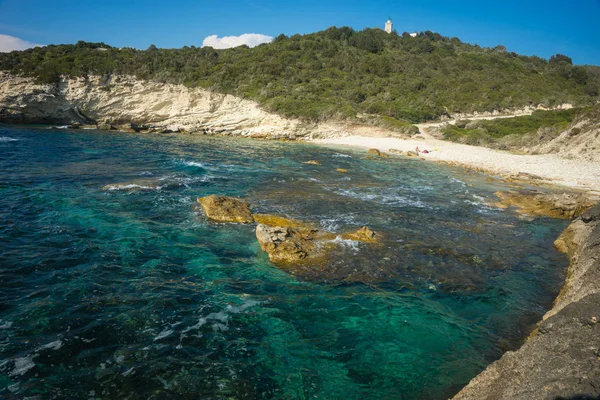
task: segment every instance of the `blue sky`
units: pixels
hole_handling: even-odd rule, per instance
[[[455,36],[466,42],[487,46],[504,45],[511,51],[528,55],[534,54],[546,58],[558,52],[573,57],[574,63],[600,65],[600,0],[548,1],[522,1],[506,0],[501,2],[424,0],[403,1],[383,0],[294,0],[286,1],[264,0],[159,0],[78,0],[0,0],[0,37],[40,44],[74,43],[81,40],[107,43],[114,46],[131,46],[144,49],[153,44],[159,47],[201,46],[205,38],[211,35],[234,36],[251,33],[273,36],[280,34],[310,33],[332,26],[350,26],[356,29],[368,27],[382,27],[390,15],[398,32],[432,30],[446,36]]]

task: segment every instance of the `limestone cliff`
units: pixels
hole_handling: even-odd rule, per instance
[[[505,353],[502,358],[492,364],[476,377],[454,398],[458,400],[543,399],[600,399],[600,203],[572,222],[555,244],[559,250],[567,252],[571,260],[566,282],[552,309],[546,314],[537,329],[519,350]]]
[[[217,133],[253,137],[297,139],[342,134],[341,128],[331,125],[308,124],[299,120],[287,119],[263,110],[254,102],[228,95],[220,94],[201,89],[139,80],[133,77],[123,76],[76,78],[64,78],[56,85],[37,85],[32,78],[16,77],[0,71],[0,122],[65,124],[80,123],[118,126],[131,123],[150,126],[158,130]]]

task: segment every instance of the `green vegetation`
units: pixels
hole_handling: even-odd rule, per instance
[[[502,118],[490,120],[472,121],[465,120],[441,129],[445,139],[458,142],[476,145],[506,144],[511,142],[510,138],[506,140],[508,136],[521,137],[537,133],[542,128],[544,128],[545,133],[549,135],[562,132],[579,116],[589,111],[589,108],[575,108],[567,110],[547,111],[543,110],[535,111],[532,115],[509,118]]]
[[[359,114],[385,116],[392,125],[404,121],[415,123],[458,112],[489,111],[541,104],[549,107],[566,102],[582,106],[594,103],[600,94],[600,67],[573,66],[570,57],[557,55],[548,60],[507,52],[503,46],[483,48],[427,31],[414,38],[407,35],[387,34],[379,29],[354,30],[348,27],[332,28],[309,35],[279,36],[272,42],[252,49],[245,46],[224,50],[190,47],[179,49],[158,49],[154,45],[143,51],[129,48],[117,49],[101,43],[80,42],[75,45],[54,45],[17,52],[0,54],[0,70],[35,77],[38,82],[50,83],[57,82],[61,76],[77,76],[119,74],[134,75],[138,78],[204,88],[255,100],[268,110],[287,116],[313,120],[354,118]]]

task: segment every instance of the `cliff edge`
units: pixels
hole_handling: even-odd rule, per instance
[[[565,284],[552,309],[546,314],[536,330],[519,350],[505,353],[502,358],[490,365],[455,396],[455,400],[508,399],[600,399],[600,202],[572,222],[555,243],[556,247],[569,255],[571,262]]]
[[[141,80],[127,76],[95,76],[71,78],[63,77],[58,84],[36,84],[33,78],[19,77],[0,71],[0,122],[29,124],[35,123],[65,125],[78,123],[123,129],[125,125],[146,126],[155,131],[181,131],[275,139],[299,139],[343,134],[343,130],[337,126],[324,124],[311,124],[295,119],[288,119],[261,109],[257,103],[230,95],[221,94],[202,89]]]

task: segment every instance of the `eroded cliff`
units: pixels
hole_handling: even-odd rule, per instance
[[[147,125],[159,130],[213,133],[277,139],[281,138],[296,139],[343,134],[337,126],[323,124],[309,124],[299,120],[283,118],[263,110],[254,102],[228,95],[220,94],[201,89],[139,80],[133,77],[121,76],[77,78],[64,78],[56,85],[36,84],[32,78],[16,77],[0,71],[0,122],[66,124],[79,123],[118,127],[127,124]]]

